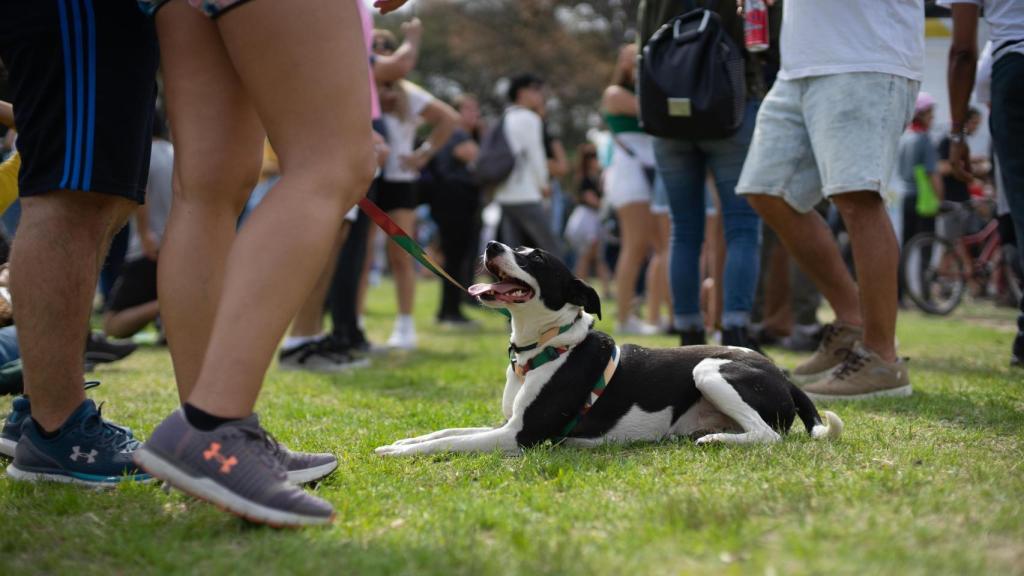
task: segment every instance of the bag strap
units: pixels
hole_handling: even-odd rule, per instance
[[[1019,44],[1024,43],[1024,39],[1017,39],[1003,42],[999,46],[994,48],[992,52],[992,56],[993,60],[997,59],[1000,52]]]
[[[614,142],[626,152],[629,156],[633,158],[637,158],[637,153],[613,132],[610,132],[611,136]]]

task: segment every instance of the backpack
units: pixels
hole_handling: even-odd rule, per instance
[[[506,180],[514,169],[516,159],[504,131],[505,114],[504,113],[499,121],[483,138],[475,165],[474,172],[477,184],[483,187],[495,186]]]
[[[667,22],[651,37],[638,56],[637,85],[640,125],[646,132],[659,137],[682,139],[719,139],[733,135],[743,123],[746,97],[745,62],[743,52],[722,25],[719,15],[714,11],[717,1],[711,0],[707,7],[694,9]]]

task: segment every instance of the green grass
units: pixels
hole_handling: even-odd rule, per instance
[[[292,448],[330,450],[340,457],[341,469],[315,490],[338,508],[338,520],[332,528],[280,531],[249,526],[203,503],[150,486],[127,486],[108,492],[19,484],[0,477],[0,574],[270,573],[397,574],[962,574],[1024,574],[1024,375],[1008,369],[1009,315],[979,307],[948,320],[903,313],[898,329],[903,353],[912,357],[913,398],[831,406],[846,422],[846,435],[838,442],[812,442],[800,428],[778,445],[763,447],[697,447],[689,442],[605,447],[590,451],[541,446],[515,458],[492,454],[386,459],[372,455],[373,447],[444,427],[499,424],[507,335],[501,316],[474,310],[484,329],[472,334],[442,331],[430,322],[437,300],[437,283],[422,282],[417,298],[421,351],[377,360],[371,369],[333,377],[270,371],[258,408],[268,429]],[[107,402],[103,413],[145,435],[177,402],[167,352],[148,348],[96,374],[104,383],[91,396]],[[387,337],[394,300],[390,287],[372,292],[368,328],[377,342]],[[774,351],[777,361],[792,368],[799,356]],[[637,338],[644,344],[671,346],[670,338]],[[612,306],[606,304],[605,328],[611,327]]]

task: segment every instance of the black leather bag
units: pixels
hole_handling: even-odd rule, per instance
[[[654,34],[639,53],[637,69],[637,85],[640,124],[646,132],[655,136],[678,139],[718,139],[730,136],[738,130],[743,121],[746,97],[745,64],[743,52],[724,28],[714,7],[718,2],[712,1],[708,7],[696,8],[669,21]]]

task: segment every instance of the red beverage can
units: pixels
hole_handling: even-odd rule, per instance
[[[750,52],[759,52],[767,50],[769,46],[769,37],[767,7],[764,0],[745,0],[744,11],[744,32],[746,49]]]

